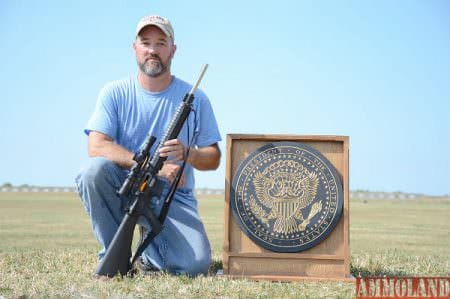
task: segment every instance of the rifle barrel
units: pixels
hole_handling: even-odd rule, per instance
[[[208,64],[204,64],[202,68],[198,79],[194,85],[189,93],[190,95],[194,94],[199,85],[200,84],[203,77],[208,67]]]

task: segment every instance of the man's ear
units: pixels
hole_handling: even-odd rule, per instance
[[[174,43],[172,49],[172,55],[171,53],[172,59],[174,57],[177,47]]]

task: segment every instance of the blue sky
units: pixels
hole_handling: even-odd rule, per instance
[[[106,82],[136,74],[136,64],[131,46],[137,21],[144,15],[160,14],[170,18],[175,30],[175,40],[178,47],[172,66],[174,75],[192,83],[195,79],[203,63],[211,64],[200,87],[210,96],[224,141],[220,145],[224,153],[226,134],[237,133],[346,135],[350,137],[350,189],[415,192],[436,195],[450,194],[449,174],[450,162],[450,120],[450,2],[446,1],[228,1],[28,1],[7,0],[0,2],[0,55],[1,59],[0,84],[2,95],[0,150],[1,154],[0,183],[69,186],[86,156],[86,139],[82,130],[94,107],[98,91]],[[223,154],[222,164],[218,171],[198,174],[197,187],[223,188],[225,179],[225,159]]]

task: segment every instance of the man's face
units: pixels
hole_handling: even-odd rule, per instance
[[[164,34],[157,26],[147,26],[141,30],[133,45],[135,52],[137,63],[141,71],[147,75],[147,76],[155,78],[170,70],[171,61],[174,55],[176,48],[171,39]]]

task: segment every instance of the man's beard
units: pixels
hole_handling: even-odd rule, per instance
[[[141,63],[142,62],[137,61],[140,70],[148,76],[154,78],[158,77],[169,69],[171,63],[170,59],[167,64],[168,65],[164,65],[160,58],[156,56],[152,56],[145,61]],[[153,60],[149,60],[152,59],[150,58],[157,59],[157,61]]]

